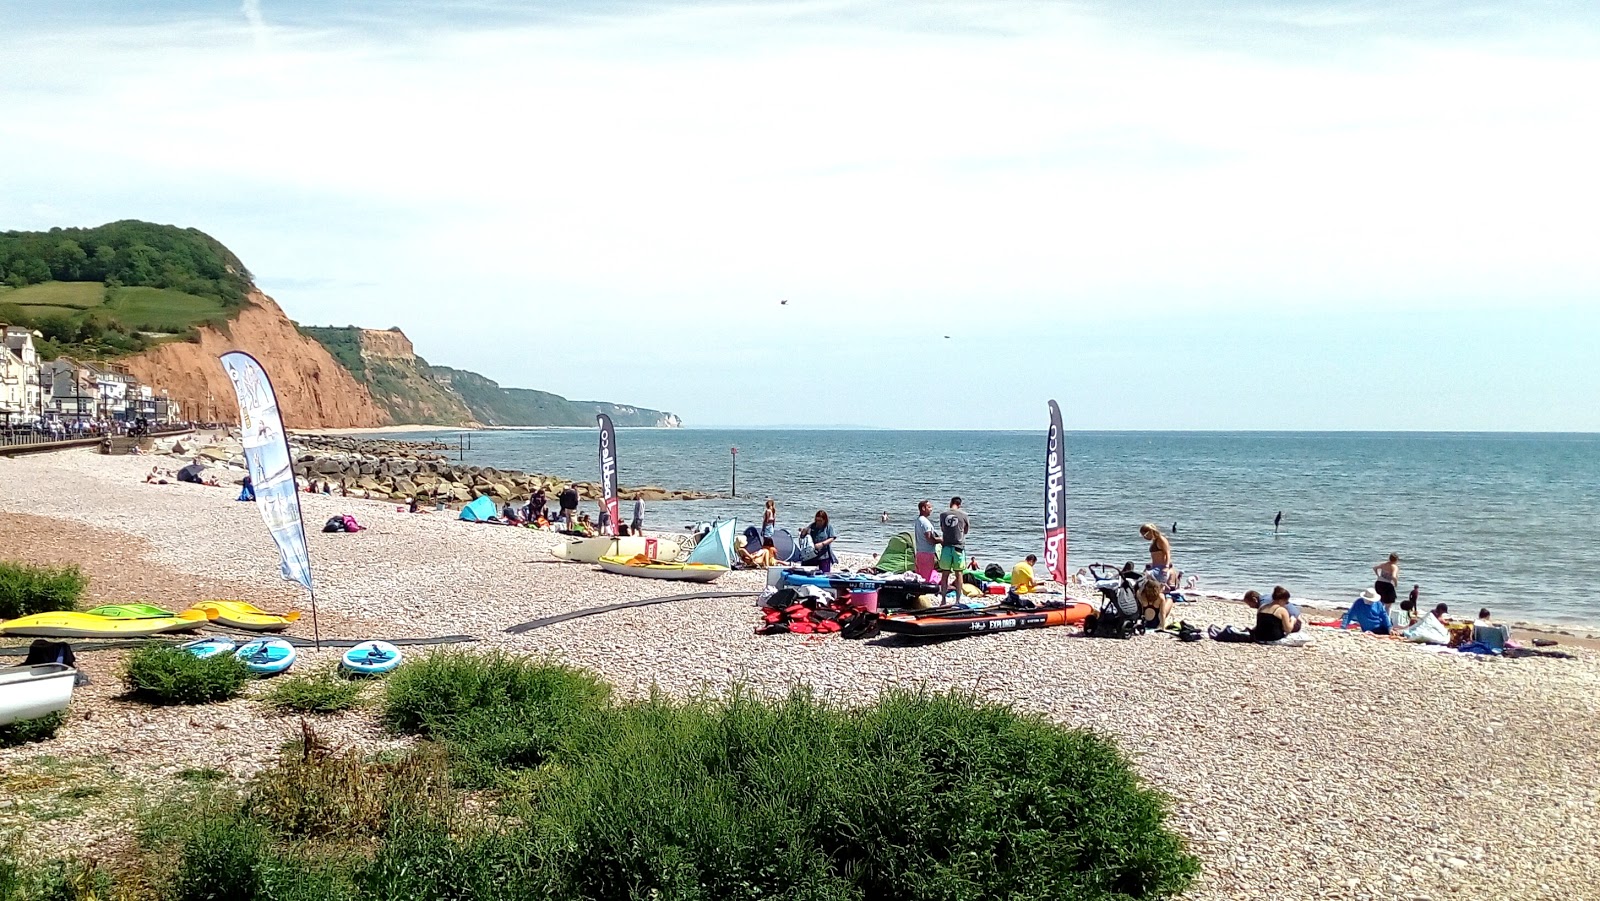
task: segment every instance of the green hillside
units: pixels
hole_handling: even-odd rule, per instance
[[[228,311],[220,299],[160,288],[107,286],[97,282],[47,282],[20,288],[0,287],[0,322],[32,328],[44,335],[39,348],[47,358],[63,353],[93,356],[112,356],[136,352],[165,336],[182,336],[201,323],[224,324]]]
[[[463,399],[477,421],[490,426],[594,426],[597,413],[608,413],[618,427],[654,427],[677,423],[670,413],[606,402],[574,401],[553,393],[523,388],[504,388],[494,381],[476,373],[434,365],[432,369],[435,378],[448,384]]]
[[[251,286],[250,273],[235,255],[214,238],[198,230],[131,220],[125,220],[91,228],[55,228],[46,232],[0,231],[0,282],[16,288],[48,282],[97,282],[134,287],[164,288],[196,296],[215,298],[225,306],[236,307]]]
[[[0,231],[0,322],[32,328],[43,335],[38,348],[47,359],[63,353],[96,357],[109,357],[138,352],[163,336],[186,336],[194,326],[207,322],[223,328],[251,286],[249,270],[219,242],[198,230],[127,220],[90,228],[57,228],[44,232]]]

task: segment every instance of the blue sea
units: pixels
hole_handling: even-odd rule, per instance
[[[1371,567],[1392,552],[1401,555],[1401,595],[1416,583],[1426,604],[1447,602],[1455,614],[1472,615],[1485,605],[1498,617],[1568,625],[1600,625],[1600,607],[1589,586],[1600,572],[1600,434],[1071,432],[1066,435],[1070,566],[1148,560],[1138,526],[1149,521],[1171,530],[1175,562],[1207,591],[1234,594],[1281,584],[1305,600],[1344,604],[1372,583]],[[732,447],[737,447],[737,496],[697,502],[648,504],[647,526],[660,529],[730,515],[759,524],[764,499],[777,500],[781,524],[795,529],[825,508],[838,531],[840,549],[877,552],[893,533],[910,529],[917,501],[927,498],[941,509],[953,494],[963,496],[973,526],[968,550],[982,561],[1009,564],[1042,546],[1044,433],[1036,432],[737,430],[619,430],[620,482],[728,493],[732,488]],[[472,432],[466,462],[597,481],[597,433],[593,430],[498,430]],[[458,445],[456,434],[408,435]],[[1282,528],[1274,534],[1273,518],[1282,511]]]

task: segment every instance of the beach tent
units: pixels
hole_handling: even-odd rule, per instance
[[[895,574],[913,571],[915,567],[915,554],[913,538],[910,532],[902,532],[890,538],[875,567],[881,573]]]
[[[497,515],[498,511],[495,502],[491,497],[486,495],[477,497],[463,508],[458,518],[466,521],[481,522],[488,521]]]
[[[792,534],[787,529],[778,529],[773,533],[774,547],[778,560],[784,562],[794,562],[797,557],[797,546]]]
[[[734,559],[734,551],[735,521],[731,519],[715,524],[712,529],[695,547],[687,559],[686,563],[700,563],[732,568]]]

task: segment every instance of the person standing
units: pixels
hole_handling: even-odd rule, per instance
[[[829,521],[828,515],[825,510],[818,510],[812,523],[802,528],[800,532],[801,537],[810,536],[813,548],[813,556],[809,562],[814,563],[823,574],[831,571],[836,559],[832,546],[836,538],[836,534]]]
[[[1386,562],[1371,567],[1376,577],[1374,588],[1386,609],[1392,609],[1392,604],[1396,601],[1400,558],[1397,554],[1391,553]]]
[[[1274,533],[1276,537],[1278,535],[1283,517],[1282,511],[1281,510],[1277,512],[1274,521]]]
[[[776,527],[776,522],[777,516],[775,502],[772,498],[766,499],[761,530],[761,537],[766,538],[773,537]]]
[[[631,533],[636,536],[643,535],[644,503],[642,493],[636,493],[634,500],[631,527]]]
[[[576,485],[570,484],[559,493],[558,498],[560,510],[560,517],[567,529],[573,529],[576,519],[579,500]]]
[[[1146,572],[1165,585],[1169,583],[1169,572],[1171,572],[1171,547],[1169,539],[1154,524],[1146,523],[1140,527],[1139,533],[1141,537],[1151,542],[1149,547],[1150,563],[1146,568]]]
[[[940,536],[931,518],[932,509],[931,500],[921,500],[917,506],[918,515],[913,527],[914,549],[914,569],[920,579],[927,583],[932,581],[937,564],[937,547]]]
[[[941,514],[939,521],[941,544],[938,560],[938,568],[940,572],[940,596],[944,596],[953,577],[956,591],[961,592],[962,574],[966,567],[965,548],[965,538],[971,527],[967,515],[962,509],[962,497],[951,497],[949,508]]]

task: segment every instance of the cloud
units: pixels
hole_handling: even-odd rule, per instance
[[[241,11],[249,25],[258,50],[266,50],[269,44],[270,30],[262,13],[260,0],[241,0]]]
[[[427,356],[464,363],[490,322],[506,345],[536,347],[551,327],[593,328],[594,314],[647,326],[668,350],[630,353],[640,390],[663,391],[714,323],[722,357],[764,365],[775,342],[846,341],[841,360],[876,355],[874,335],[956,326],[1068,338],[1192,317],[1569,309],[1591,302],[1600,279],[1592,160],[1600,155],[1600,117],[1585,90],[1600,79],[1600,29],[1582,5],[1547,2],[1538,16],[1423,2],[1397,3],[1375,17],[1369,3],[1228,3],[1156,12],[1138,4],[816,2],[520,5],[275,3],[270,30],[256,1],[234,16],[118,21],[84,15],[31,25],[0,39],[8,115],[0,118],[0,213],[14,228],[152,217],[208,229],[272,279],[287,310],[309,321],[401,322]],[[601,393],[567,374],[499,358],[496,378],[576,394]],[[989,354],[974,384],[995,389],[1032,376],[1033,362]],[[840,390],[867,394],[885,371],[858,362],[840,377]],[[679,410],[673,396],[623,398]],[[767,301],[796,298],[786,318]],[[925,346],[907,333],[905,354]]]

